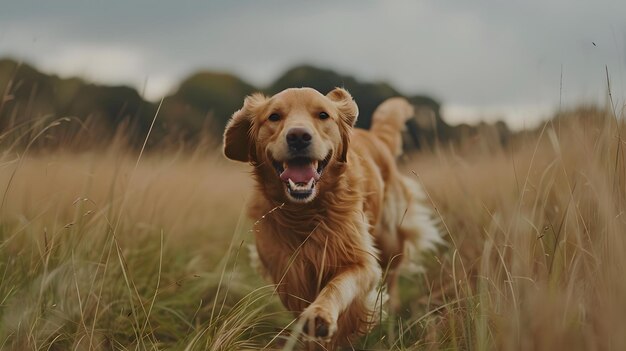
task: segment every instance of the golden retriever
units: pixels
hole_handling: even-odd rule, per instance
[[[424,204],[425,198],[418,184],[398,170],[395,159],[402,151],[401,133],[407,120],[413,116],[413,108],[404,98],[391,98],[382,103],[373,114],[371,130],[353,129],[358,113],[357,105],[346,90],[337,88],[325,95],[311,88],[295,88],[285,90],[271,97],[255,94],[246,98],[242,108],[234,113],[226,128],[224,136],[224,153],[229,159],[251,163],[256,186],[250,205],[250,215],[256,221],[254,230],[258,255],[265,274],[274,283],[283,305],[304,319],[304,330],[327,348],[333,349],[368,331],[377,321],[381,281],[385,280],[392,303],[397,302],[396,282],[399,265],[410,248],[421,250],[433,248],[441,239],[431,217],[431,212]]]

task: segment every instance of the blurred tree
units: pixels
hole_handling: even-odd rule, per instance
[[[64,78],[39,72],[34,67],[9,59],[0,59],[0,89],[2,96],[0,103],[0,132],[22,125],[22,130],[36,122],[48,118],[73,117],[79,121],[59,131],[47,133],[46,145],[59,144],[75,139],[76,134],[85,134],[85,144],[105,143],[121,130],[131,145],[141,145],[149,128],[157,108],[156,104],[143,99],[135,89],[123,86],[103,86],[89,83],[77,78]],[[346,88],[357,102],[360,111],[357,127],[369,128],[374,110],[384,99],[403,95],[385,82],[370,83],[361,82],[353,77],[329,70],[303,65],[288,70],[265,89],[259,89],[231,74],[203,71],[193,74],[182,81],[175,92],[165,98],[150,141],[154,144],[167,140],[186,145],[196,145],[203,135],[210,135],[219,141],[225,125],[232,113],[241,107],[245,96],[257,91],[270,95],[291,87],[312,87],[325,94],[336,87]],[[415,118],[407,124],[406,139],[406,148],[429,148],[439,142],[447,143],[474,135],[479,131],[476,127],[468,126],[451,127],[442,119],[440,103],[431,97],[418,95],[406,97],[416,108]],[[490,134],[499,134],[495,138],[504,144],[509,137],[510,132],[504,123],[500,122],[490,130]]]
[[[160,119],[167,130],[176,134],[185,139],[195,139],[203,129],[209,129],[215,136],[220,136],[228,120],[233,113],[242,106],[244,98],[258,89],[236,77],[225,73],[199,72],[184,79],[174,94],[167,97],[164,101]]]
[[[123,86],[101,86],[87,83],[77,78],[62,79],[55,75],[49,75],[39,72],[31,66],[3,58],[0,62],[0,89],[2,96],[0,107],[0,130],[17,128],[13,134],[19,136],[21,131],[26,130],[41,120],[44,128],[45,121],[63,117],[70,117],[81,122],[69,124],[63,131],[63,136],[81,131],[85,121],[100,126],[91,135],[99,141],[106,140],[114,134],[118,126],[125,120],[131,121],[131,128],[127,129],[129,141],[134,144],[142,137],[148,129],[156,106],[142,99],[135,89]],[[60,142],[56,131],[50,131],[47,135],[47,143]]]

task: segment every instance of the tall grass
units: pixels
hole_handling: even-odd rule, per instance
[[[135,170],[136,157],[115,147],[110,150],[86,153],[57,153],[32,156],[7,155],[0,171],[0,182],[10,185],[6,191],[0,226],[0,345],[7,349],[65,350],[70,349],[241,349],[255,341],[260,344],[272,337],[266,333],[273,329],[265,320],[270,317],[281,322],[283,312],[271,295],[272,290],[243,263],[248,256],[240,241],[249,240],[242,209],[249,186],[247,172],[222,160],[218,156],[152,155],[142,160]]]
[[[225,162],[218,153],[201,154],[154,152],[143,156],[135,169],[138,154],[113,144],[110,148],[81,152],[26,152],[7,149],[0,161],[0,182],[5,190],[0,216],[0,345],[7,350],[92,350],[127,349],[230,350],[279,348],[286,344],[283,330],[294,320],[282,307],[270,287],[249,266],[246,244],[253,239],[243,205],[252,184],[246,167]],[[401,163],[403,170],[423,183],[449,245],[425,257],[423,273],[405,273],[401,278],[402,309],[353,346],[367,350],[496,349],[552,350],[557,349],[587,350],[626,349],[626,242],[626,169],[624,116],[615,116],[612,110],[579,109],[555,120],[536,132],[523,134],[503,147],[484,146],[478,137],[455,147],[435,149],[432,153],[409,154]]]
[[[439,257],[433,268],[426,274],[432,285],[431,302],[447,307],[438,316],[428,318],[434,325],[433,342],[455,349],[598,350],[626,348],[626,282],[623,278],[626,267],[625,233],[626,161],[623,136],[626,131],[622,115],[619,120],[609,111],[580,109],[547,124],[535,134],[522,137],[509,147],[494,152],[461,156],[454,152],[422,157],[414,166],[429,192],[451,244],[449,252]]]

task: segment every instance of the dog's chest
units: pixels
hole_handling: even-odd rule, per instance
[[[311,303],[332,278],[344,269],[354,264],[352,255],[344,252],[346,245],[329,238],[322,238],[326,240],[310,240],[302,241],[297,246],[290,243],[278,240],[269,240],[261,235],[257,239],[257,248],[261,261],[275,284],[277,284],[277,290],[282,301],[289,310],[296,311],[301,311]]]

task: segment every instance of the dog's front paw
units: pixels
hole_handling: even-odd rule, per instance
[[[337,328],[337,316],[321,306],[313,304],[302,312],[300,318],[304,321],[303,332],[308,335],[325,340],[329,340],[335,332]]]

